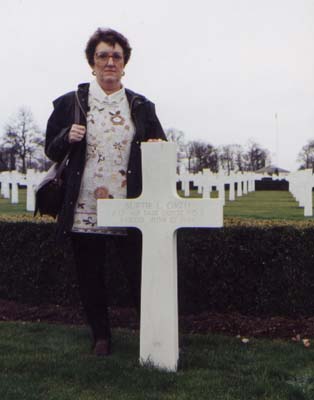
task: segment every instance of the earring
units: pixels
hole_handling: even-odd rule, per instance
[[[93,69],[92,74],[93,75],[94,75],[95,77],[96,73]]]
[[[121,77],[122,76],[126,75],[125,74],[125,71],[122,71]]]

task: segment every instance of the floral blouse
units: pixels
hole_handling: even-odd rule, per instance
[[[96,207],[98,198],[126,198],[127,168],[131,145],[135,130],[131,117],[129,105],[124,88],[110,95],[106,95],[95,79],[90,85],[89,96],[89,111],[87,115],[87,131],[86,135],[87,145],[85,167],[82,179],[80,191],[75,209],[74,220],[72,231],[76,232],[118,234],[124,234],[126,229],[120,228],[97,227],[97,212]]]

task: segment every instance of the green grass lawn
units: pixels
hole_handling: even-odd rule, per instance
[[[313,217],[304,217],[304,209],[299,207],[298,204],[293,197],[290,192],[284,191],[255,191],[241,197],[236,197],[236,201],[227,201],[224,210],[224,215],[227,217],[237,217],[261,219],[280,219],[299,220],[310,219]]]
[[[299,207],[298,204],[289,191],[257,191],[249,193],[240,197],[236,196],[235,201],[229,201],[229,192],[226,190],[226,203],[224,209],[224,217],[235,217],[259,219],[275,219],[298,220],[313,219],[313,217],[304,217],[304,209]],[[191,191],[191,198],[200,198],[201,196],[195,191]],[[211,195],[213,198],[217,197],[217,192],[212,192]],[[183,196],[183,192],[179,192],[179,196]],[[314,203],[314,197],[313,199],[313,205]]]
[[[17,204],[11,204],[10,200],[8,199],[4,199],[4,198],[0,196],[0,215],[16,215],[27,214],[32,215],[32,212],[27,212],[26,209],[26,189],[20,189],[19,192],[19,203]]]
[[[251,339],[247,346],[236,338],[213,335],[185,335],[181,337],[180,352],[180,367],[177,373],[169,373],[139,366],[138,359],[138,333],[115,329],[113,337],[113,355],[106,358],[97,358],[90,354],[88,333],[85,327],[57,326],[40,323],[2,323],[0,325],[0,400],[7,400],[97,400],[101,400],[179,400],[253,400],[258,399],[289,400],[314,400],[314,348],[306,348],[300,343]]]

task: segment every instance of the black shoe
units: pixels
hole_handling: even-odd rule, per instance
[[[94,349],[93,347],[93,352],[96,356],[103,357],[109,356],[111,353],[111,348],[110,341],[106,339],[98,339],[95,344]]]

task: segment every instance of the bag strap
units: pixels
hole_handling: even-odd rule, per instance
[[[75,123],[78,124],[80,123],[80,109],[81,111],[85,117],[86,118],[87,118],[86,114],[82,106],[78,96],[78,91],[76,91],[75,94]]]
[[[80,104],[78,96],[78,92],[76,90],[75,95],[74,103],[75,108],[74,113],[74,122],[75,124],[79,124],[80,122]]]
[[[78,92],[76,90],[75,94],[74,105],[74,123],[76,124],[80,124],[80,109],[78,96]],[[55,178],[55,180],[59,180],[64,169],[69,158],[70,152],[70,150],[69,150],[64,158],[58,166]]]
[[[61,177],[62,173],[65,168],[66,165],[69,158],[70,151],[69,151],[64,158],[60,164],[58,164],[56,174],[54,180],[59,181],[59,180]]]

